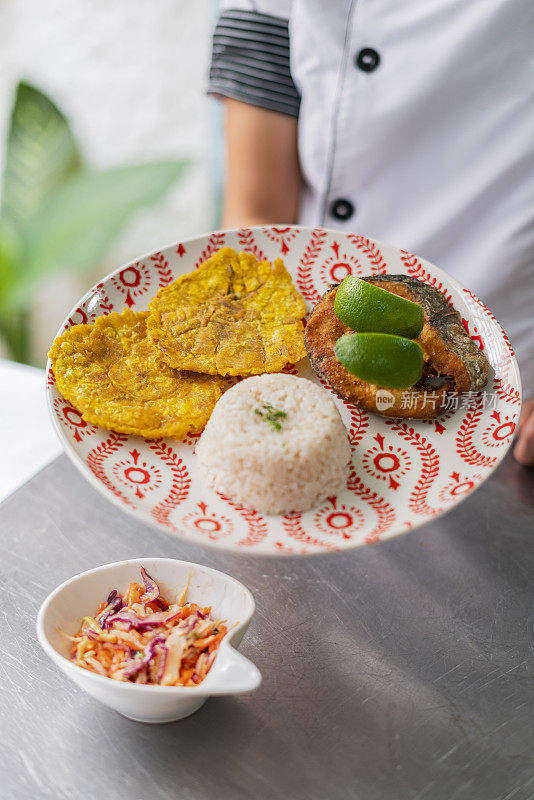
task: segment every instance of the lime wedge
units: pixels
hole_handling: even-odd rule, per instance
[[[374,284],[368,282],[349,274],[341,283],[336,292],[334,306],[335,315],[346,325],[357,332],[378,332],[394,334],[416,339],[422,331],[424,320],[424,313],[421,306],[404,298],[387,291]]]
[[[423,354],[421,346],[411,339],[384,333],[355,333],[343,335],[336,343],[334,350],[337,358],[346,369],[361,380],[384,388],[401,389],[409,388],[421,379],[423,368]]]

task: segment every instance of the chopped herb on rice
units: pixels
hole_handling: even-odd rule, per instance
[[[263,420],[270,424],[273,429],[280,431],[282,428],[282,422],[287,416],[286,412],[271,405],[271,404],[261,401],[259,407],[254,408],[254,413],[260,417]]]

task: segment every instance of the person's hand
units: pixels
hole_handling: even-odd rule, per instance
[[[517,440],[514,449],[514,456],[519,463],[526,466],[534,465],[534,397],[524,402],[517,432]]]

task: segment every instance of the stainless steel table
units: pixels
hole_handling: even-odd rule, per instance
[[[274,798],[316,800],[528,800],[534,798],[532,640],[534,565],[534,475],[507,459],[490,481],[458,509],[436,523],[387,542],[336,555],[287,560],[235,555],[198,548],[138,524],[98,495],[62,456],[0,506],[2,594],[0,796],[5,800],[101,798],[105,800],[230,800]],[[184,721],[163,726],[138,725],[96,703],[66,679],[39,649],[34,630],[36,611],[45,595],[64,579],[93,566],[125,558],[152,555],[185,558],[222,569],[246,583],[256,596],[257,612],[242,649],[262,669],[264,682],[254,695],[210,700],[198,713]]]

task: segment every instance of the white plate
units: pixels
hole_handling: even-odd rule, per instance
[[[145,523],[198,544],[251,553],[291,555],[350,548],[394,536],[436,518],[468,497],[495,469],[512,442],[521,407],[521,386],[518,367],[509,341],[491,312],[468,290],[430,263],[409,253],[358,235],[320,229],[270,226],[213,233],[167,247],[112,273],[87,293],[65,321],[60,333],[74,324],[93,321],[95,316],[128,306],[135,310],[146,310],[149,299],[178,276],[191,271],[222,246],[250,251],[271,261],[281,255],[310,310],[329,285],[341,281],[348,273],[363,275],[387,273],[412,275],[440,289],[460,313],[470,335],[483,347],[493,369],[485,392],[464,396],[461,407],[433,421],[391,420],[364,412],[332,394],[346,424],[353,451],[351,472],[346,490],[304,514],[262,516],[208,490],[199,471],[194,451],[198,435],[176,440],[150,440],[106,431],[83,421],[80,414],[58,392],[49,363],[47,374],[47,393],[53,421],[66,452],[85,477],[107,498]],[[318,381],[306,358],[291,372]]]

